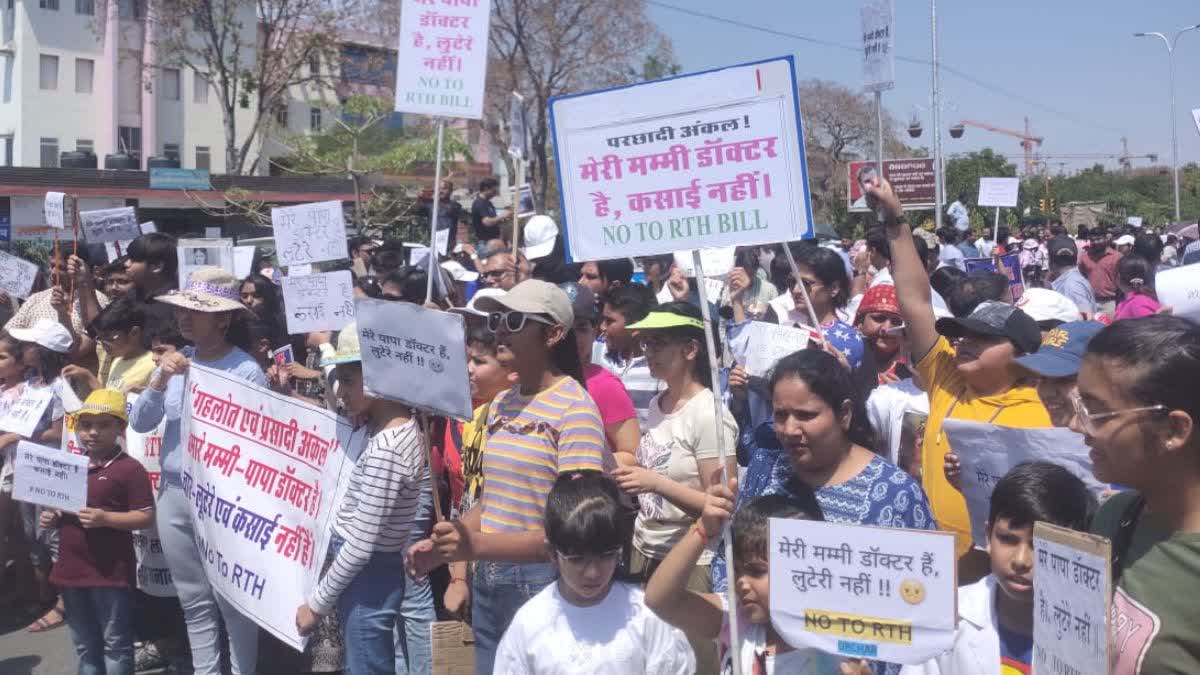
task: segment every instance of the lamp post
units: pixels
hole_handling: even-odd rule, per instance
[[[1192,30],[1200,29],[1200,24],[1184,27],[1176,33],[1173,40],[1168,39],[1162,32],[1136,32],[1133,37],[1147,37],[1151,36],[1160,38],[1166,47],[1168,52],[1171,125],[1172,139],[1172,160],[1174,191],[1174,208],[1175,222],[1181,222],[1179,182],[1178,147],[1176,120],[1175,86],[1174,87],[1175,71],[1173,57],[1174,51],[1180,37],[1185,33]]]
[[[943,159],[941,150],[940,83],[938,53],[937,12],[937,0],[931,0],[930,8],[932,67],[931,78],[933,117],[934,147],[935,193],[935,226],[939,231],[942,226],[942,212],[944,197],[943,170]]]

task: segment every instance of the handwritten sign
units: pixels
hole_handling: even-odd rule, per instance
[[[980,183],[978,205],[986,207],[999,207],[1014,208],[1017,204],[1019,185],[1019,179],[1015,177],[980,177]]]
[[[437,4],[422,0],[402,0],[395,96],[395,111],[435,116],[482,119],[487,59],[491,0],[444,0]]]
[[[46,224],[50,227],[58,229],[63,229],[67,218],[66,195],[60,192],[47,192],[44,201],[44,219]]]
[[[868,91],[882,91],[894,88],[895,55],[894,50],[895,37],[894,10],[893,0],[868,0],[861,6],[861,20],[864,88]]]
[[[186,445],[181,482],[191,507],[197,545],[211,586],[245,615],[289,645],[301,651],[305,643],[295,630],[294,612],[317,582],[336,505],[333,501],[351,430],[349,425],[329,411],[271,391],[225,373],[193,364],[189,371],[180,441]]]
[[[1200,264],[1193,264],[1159,272],[1155,278],[1155,289],[1161,303],[1172,308],[1174,314],[1200,323]]]
[[[81,227],[86,240],[91,243],[97,243],[113,241],[126,241],[134,239],[140,236],[141,232],[133,206],[89,211],[83,211],[79,213]]]
[[[744,365],[750,377],[766,377],[777,362],[785,356],[807,348],[815,336],[814,332],[806,328],[796,328],[754,320],[744,330],[748,331],[747,338],[748,359]]]
[[[919,664],[949,649],[954,641],[956,621],[956,560],[952,533],[882,528],[814,521],[771,518],[768,562],[773,582],[770,589],[771,620],[774,627],[790,646],[815,648],[828,653],[912,665]]]
[[[88,457],[64,453],[59,450],[23,441],[17,443],[14,467],[13,499],[52,508],[75,513],[86,506],[87,488]]]
[[[246,278],[252,273],[253,267],[253,263],[256,250],[256,246],[235,246],[233,249],[233,254],[234,274],[239,278]]]
[[[1095,479],[1092,472],[1093,464],[1082,436],[1066,428],[1019,429],[979,422],[951,419],[946,419],[942,425],[949,445],[960,459],[962,492],[965,496],[971,523],[973,542],[981,549],[987,546],[986,529],[992,492],[997,482],[1018,464],[1031,461],[1046,461],[1061,465],[1082,480],[1098,496],[1109,487]]]
[[[622,88],[553,98],[550,104],[569,258],[591,260],[669,253],[681,250],[771,243],[812,237],[807,175],[793,61],[788,57]]]
[[[12,296],[20,298],[27,298],[32,292],[32,288],[38,272],[38,265],[5,252],[0,251],[0,289]]]
[[[229,271],[233,270],[234,261],[233,244],[232,239],[180,239],[177,243],[177,250],[179,274],[179,288],[185,288],[190,277],[197,267],[214,266]]]
[[[1034,549],[1036,553],[1033,570],[1034,587],[1033,668],[1034,673],[1101,674],[1110,672],[1109,599],[1111,595],[1111,546],[1107,539],[1062,528],[1037,521],[1034,525]]]
[[[978,271],[986,271],[1003,273],[1008,277],[1010,290],[1013,296],[1014,301],[1019,300],[1023,295],[1024,288],[1022,272],[1018,252],[1013,252],[1000,258],[1004,268],[1002,272],[998,269],[994,258],[969,258],[964,261],[965,270],[968,275]]]
[[[37,388],[25,386],[20,398],[16,400],[0,418],[0,431],[10,432],[27,438],[32,435],[43,415],[46,408],[53,398],[53,391],[50,387]]]
[[[156,526],[133,532],[133,541],[136,559],[136,583],[139,590],[156,597],[172,597],[177,595]],[[165,417],[154,430],[142,435],[127,428],[125,439],[125,450],[128,455],[141,463],[148,474],[152,488],[157,494],[161,472],[160,457],[166,422]],[[127,409],[131,410],[139,395],[131,393],[127,395]]]
[[[272,224],[275,236],[277,261],[281,266],[289,267],[294,265],[347,258],[348,254],[344,217],[340,201],[327,201],[272,209]]]
[[[352,275],[348,269],[333,272],[312,274],[305,276],[287,276],[282,279],[282,289],[288,332],[294,334],[321,331],[339,330],[354,320],[355,312]]]
[[[404,402],[415,407],[462,420],[469,419],[472,411],[466,364],[465,330],[461,315],[429,309],[415,304],[361,298],[357,301],[357,316],[366,394]]]

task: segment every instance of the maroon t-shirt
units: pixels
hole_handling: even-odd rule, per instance
[[[56,585],[68,587],[129,587],[134,585],[135,557],[131,532],[105,527],[84,529],[76,515],[64,513],[60,519],[59,557],[52,570],[50,581]],[[147,472],[139,462],[123,452],[111,461],[89,466],[87,506],[111,512],[122,512],[144,510],[154,506],[154,499]]]

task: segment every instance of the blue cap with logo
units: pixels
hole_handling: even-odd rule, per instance
[[[1034,353],[1016,358],[1018,364],[1040,376],[1053,378],[1072,377],[1078,374],[1086,348],[1091,339],[1106,326],[1096,321],[1074,321],[1061,324],[1045,333],[1040,348]]]

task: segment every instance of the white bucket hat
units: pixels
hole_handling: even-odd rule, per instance
[[[240,298],[240,280],[232,274],[218,267],[202,266],[194,269],[190,276],[186,287],[182,290],[177,290],[155,297],[157,301],[192,310],[212,313],[245,310]]]

